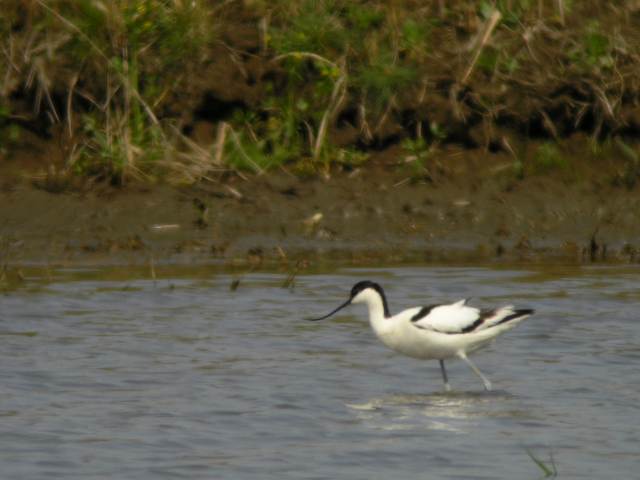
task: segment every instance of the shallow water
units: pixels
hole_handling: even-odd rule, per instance
[[[635,478],[640,462],[640,313],[640,273],[637,269],[568,267],[549,270],[516,270],[477,268],[409,268],[355,269],[298,277],[293,290],[281,288],[283,274],[252,274],[244,276],[237,291],[229,291],[233,276],[205,270],[193,276],[181,274],[156,281],[113,277],[100,270],[56,271],[49,282],[0,295],[0,468],[3,478],[201,478],[278,479],[541,478],[542,472],[526,452],[557,468],[559,478]],[[444,394],[437,362],[423,362],[398,356],[380,345],[367,325],[363,306],[355,306],[334,319],[316,323],[303,322],[302,317],[325,313],[343,301],[353,282],[367,278],[379,281],[387,290],[393,312],[405,307],[470,297],[477,306],[511,303],[536,309],[538,313],[472,358],[494,384],[495,392],[485,393],[478,378],[462,363],[450,362],[448,368],[454,393]]]

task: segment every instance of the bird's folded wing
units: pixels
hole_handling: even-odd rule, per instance
[[[416,312],[411,320],[412,324],[418,328],[436,331],[443,333],[464,333],[474,330],[482,321],[481,310],[465,305],[462,301],[453,304],[441,305],[437,305],[423,308]]]

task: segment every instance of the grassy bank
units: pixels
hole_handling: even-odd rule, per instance
[[[0,26],[3,48],[0,64],[0,156],[20,163],[35,143],[57,145],[55,156],[49,148],[41,149],[39,165],[57,177],[81,176],[121,183],[133,178],[191,183],[233,172],[260,172],[283,166],[298,174],[317,173],[337,164],[349,169],[367,163],[373,153],[392,148],[421,175],[428,170],[439,149],[451,145],[509,154],[517,176],[565,168],[563,140],[578,134],[591,139],[596,148],[613,149],[627,164],[618,181],[633,187],[640,171],[636,146],[640,133],[640,78],[640,34],[634,26],[640,18],[638,2],[546,0],[445,1],[276,1],[212,2],[201,0],[6,0]],[[540,144],[532,151],[526,144],[531,138]]]

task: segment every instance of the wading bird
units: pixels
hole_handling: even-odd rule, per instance
[[[308,320],[315,321],[326,319],[351,304],[366,303],[368,307],[370,324],[376,335],[387,347],[407,356],[420,359],[438,359],[446,391],[450,391],[444,360],[452,358],[462,359],[482,380],[486,391],[491,390],[491,383],[467,356],[467,354],[484,346],[497,336],[509,330],[533,313],[533,309],[516,309],[509,305],[494,309],[481,310],[467,305],[467,300],[462,300],[455,303],[410,308],[391,316],[382,286],[370,281],[362,281],[355,284],[347,301],[325,316]]]

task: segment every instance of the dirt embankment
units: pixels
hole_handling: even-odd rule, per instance
[[[337,157],[346,149],[349,163],[410,141],[416,150],[452,145],[505,153],[526,163],[523,141],[559,141],[581,133],[598,140],[619,137],[636,149],[640,135],[639,32],[640,5],[631,1],[618,5],[602,0],[574,2],[428,2],[381,2],[373,0],[334,6],[332,2],[229,2],[216,6],[204,2],[194,12],[184,7],[193,18],[177,31],[171,29],[173,11],[163,16],[153,10],[92,10],[97,23],[85,25],[86,12],[62,1],[59,11],[13,1],[1,26],[13,46],[0,64],[7,69],[0,90],[0,153],[6,160],[60,170],[75,168],[85,174],[125,177],[146,169],[151,174],[177,175],[191,169],[181,180],[216,176],[219,169],[269,167],[276,156],[276,165],[305,162],[327,152],[329,162],[346,163]],[[168,40],[203,36],[197,18],[207,18],[215,35],[185,55],[185,44]],[[83,28],[100,30],[100,48],[83,40]],[[139,47],[134,53],[141,78],[125,76],[134,67],[125,51]],[[218,142],[219,147],[203,167],[198,156]],[[222,122],[231,126],[238,136],[220,135]],[[157,161],[168,148],[176,148],[174,158]],[[177,160],[186,149],[191,154],[187,162]],[[311,170],[322,170],[322,165],[305,165]],[[117,65],[128,66],[123,74]]]
[[[2,261],[14,265],[29,263],[48,264],[127,263],[212,261],[230,265],[286,264],[353,263],[498,261],[503,262],[613,262],[636,263],[640,260],[640,195],[635,191],[613,186],[594,175],[576,179],[575,172],[515,179],[508,157],[471,156],[463,152],[451,152],[441,160],[449,167],[428,179],[417,179],[397,165],[381,165],[328,177],[302,180],[285,173],[232,179],[225,183],[184,188],[132,186],[122,190],[106,187],[61,194],[47,192],[28,182],[4,181],[0,195],[0,233]]]

